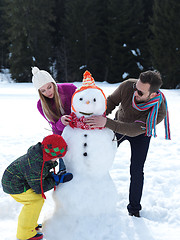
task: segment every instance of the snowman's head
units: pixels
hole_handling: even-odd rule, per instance
[[[78,88],[72,97],[72,110],[76,115],[79,119],[81,116],[88,117],[95,115],[102,115],[105,113],[106,109],[106,99],[105,95],[101,89],[95,85],[94,79],[92,78],[90,73],[87,70],[84,74],[83,82],[83,86],[79,89]]]

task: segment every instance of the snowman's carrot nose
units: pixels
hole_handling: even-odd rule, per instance
[[[89,99],[87,102],[86,100],[86,104],[89,104],[90,103]]]

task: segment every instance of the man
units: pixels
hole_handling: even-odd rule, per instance
[[[143,170],[149,147],[150,140],[152,135],[156,136],[156,130],[155,126],[164,119],[166,128],[166,138],[170,140],[170,135],[169,126],[167,104],[164,95],[159,90],[162,84],[161,76],[159,72],[150,70],[140,74],[139,79],[129,79],[121,83],[117,89],[107,98],[107,114],[111,113],[119,104],[119,107],[115,115],[115,120],[101,116],[95,116],[87,119],[87,123],[92,127],[107,127],[114,131],[119,145],[122,141],[126,140],[130,141],[131,153],[130,175],[129,202],[127,208],[130,216],[140,217],[141,204],[140,203],[142,195],[144,175]]]

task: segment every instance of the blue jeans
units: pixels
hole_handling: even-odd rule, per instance
[[[118,147],[123,140],[127,140],[130,142],[131,152],[130,177],[129,199],[129,203],[127,207],[127,208],[130,213],[137,213],[140,209],[141,211],[141,206],[140,202],[141,200],[143,187],[144,179],[144,174],[143,170],[149,147],[151,137],[148,137],[143,134],[139,135],[135,137],[131,137],[120,135],[122,134],[115,133],[116,136],[118,141]]]
[[[62,158],[59,158],[59,171],[63,171],[67,169],[66,168],[64,162]]]

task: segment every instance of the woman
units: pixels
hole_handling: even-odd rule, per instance
[[[56,134],[61,135],[63,130],[66,125],[68,125],[71,119],[69,115],[71,112],[71,98],[76,89],[76,86],[72,84],[68,83],[56,84],[55,80],[52,77],[48,72],[43,70],[39,70],[37,67],[33,67],[32,70],[33,78],[32,76],[32,81],[34,86],[38,91],[40,99],[39,99],[37,103],[37,107],[42,116],[47,120],[51,127],[54,134]],[[65,168],[64,164],[62,160],[60,160],[59,165],[59,170],[65,170]]]

